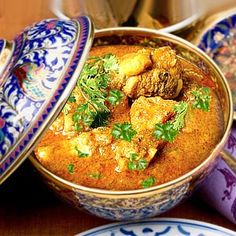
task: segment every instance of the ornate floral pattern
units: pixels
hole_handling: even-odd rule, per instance
[[[92,229],[88,231],[81,233],[75,236],[118,236],[123,236],[127,235],[132,236],[141,236],[145,235],[154,236],[182,236],[186,235],[193,236],[231,236],[235,235],[235,232],[219,227],[215,225],[204,223],[199,221],[195,221],[180,219],[162,218],[157,219],[152,219],[147,221],[131,222],[124,222],[113,224],[104,225],[104,226]]]
[[[208,30],[204,33],[198,46],[201,49],[207,53],[218,65],[221,69],[229,83],[230,87],[232,91],[234,104],[234,110],[236,110],[236,68],[235,64],[236,60],[235,54],[236,50],[236,15],[234,14],[229,16],[228,16],[221,20],[215,24]]]
[[[178,204],[189,195],[189,183],[185,183],[179,186],[170,189],[160,193],[158,191],[154,191],[150,194],[146,194],[142,197],[127,197],[125,198],[118,195],[114,198],[98,196],[95,194],[84,192],[78,189],[74,189],[66,188],[62,186],[56,182],[46,180],[46,182],[53,191],[56,192],[59,197],[68,202],[77,208],[91,213],[100,217],[112,220],[133,220],[146,218],[155,216],[160,214],[170,209]]]
[[[14,50],[12,59],[10,63],[13,67],[7,75],[7,79],[0,90],[0,117],[6,122],[2,130],[3,134],[3,139],[0,148],[0,176],[6,173],[11,165],[19,158],[24,158],[20,155],[26,147],[28,143],[33,141],[32,137],[37,133],[55,105],[60,106],[60,102],[59,98],[65,89],[78,64],[90,32],[90,23],[88,17],[82,17],[77,20],[70,20],[66,21],[51,19],[40,22],[32,27],[27,28],[21,35],[16,38]],[[10,149],[13,145],[17,145],[15,149]],[[75,83],[75,81],[69,83]]]

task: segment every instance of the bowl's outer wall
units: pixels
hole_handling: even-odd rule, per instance
[[[221,141],[213,151],[206,161],[189,173],[178,179],[163,185],[151,188],[147,190],[122,193],[105,191],[101,190],[91,189],[70,183],[54,175],[41,165],[34,155],[30,156],[30,160],[43,176],[45,181],[53,190],[58,195],[68,202],[75,206],[76,208],[83,209],[97,216],[114,220],[128,220],[141,219],[158,215],[174,207],[187,197],[191,195],[192,191],[199,185],[214,167],[218,155],[228,136],[232,121],[232,100],[229,88],[223,76],[214,65],[212,61],[196,48],[183,40],[171,35],[159,33],[156,31],[149,31],[142,29],[133,29],[115,28],[111,29],[102,30],[95,35],[94,45],[121,44],[152,46],[154,47],[159,46],[168,45],[175,49],[181,57],[185,58],[195,64],[216,81],[218,88],[219,96],[222,102],[222,107],[225,119],[225,134]]]

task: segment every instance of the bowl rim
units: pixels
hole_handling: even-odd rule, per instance
[[[232,17],[235,15],[236,15],[236,7],[232,8],[231,8],[222,12],[217,13],[212,16],[208,16],[205,20],[205,24],[202,26],[203,25],[198,26],[202,28],[200,30],[200,28],[196,30],[197,33],[193,38],[192,42],[196,45],[198,46],[202,41],[203,37],[210,31],[212,30],[219,24],[223,21]]]
[[[156,37],[164,39],[182,46],[185,48],[189,49],[200,57],[205,59],[203,60],[211,65],[211,69],[213,69],[215,74],[219,76],[224,87],[226,93],[226,97],[228,97],[228,120],[225,120],[225,130],[223,135],[221,139],[212,151],[210,155],[201,163],[196,167],[190,171],[183,175],[175,179],[159,185],[148,188],[143,189],[129,190],[108,190],[88,187],[73,183],[58,176],[54,174],[43,166],[39,161],[34,154],[30,154],[29,158],[33,165],[38,169],[41,174],[45,175],[50,178],[66,187],[76,191],[81,190],[79,191],[87,192],[93,194],[97,194],[105,196],[109,195],[109,197],[124,196],[126,197],[131,195],[134,196],[156,192],[161,192],[174,187],[190,182],[199,171],[201,172],[209,166],[212,161],[216,159],[224,145],[230,133],[231,128],[233,120],[233,104],[232,95],[230,91],[230,88],[226,79],[216,64],[208,55],[191,43],[179,37],[169,33],[161,32],[157,30],[138,27],[114,27],[112,28],[107,28],[95,31],[95,37],[107,36],[122,33],[123,35],[132,33],[136,33],[136,35],[143,35]]]

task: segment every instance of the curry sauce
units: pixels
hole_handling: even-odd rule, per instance
[[[177,178],[190,171],[206,159],[219,141],[223,133],[223,115],[220,102],[215,91],[215,83],[201,71],[189,62],[182,60],[169,46],[156,49],[133,46],[115,46],[102,46],[92,48],[90,55],[76,86],[62,112],[46,133],[35,151],[37,157],[44,167],[59,176],[74,183],[89,187],[112,190],[130,190],[144,188],[165,183]]]

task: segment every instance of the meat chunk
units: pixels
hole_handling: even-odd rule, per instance
[[[157,49],[142,49],[135,53],[131,53],[124,56],[120,58],[119,62],[120,70],[118,75],[114,79],[111,84],[119,89],[123,90],[125,94],[132,98],[136,98],[140,96],[160,96],[167,99],[177,97],[181,89],[183,84],[182,79],[182,71],[183,73],[182,65],[176,54],[174,50],[167,46],[165,47],[161,47]]]
[[[175,114],[173,110],[174,106],[178,102],[170,100],[165,100],[160,97],[147,98],[143,96],[141,96],[132,104],[130,112],[130,118],[132,127],[137,133],[129,144],[125,141],[118,141],[113,145],[115,154],[115,158],[117,162],[118,166],[117,171],[123,171],[128,169],[128,164],[130,161],[130,156],[133,152],[137,154],[135,161],[136,163],[141,160],[141,159],[145,161],[147,165],[151,162],[155,155],[157,151],[163,148],[166,142],[161,140],[157,140],[152,134],[156,123],[163,123],[172,118]]]
[[[153,63],[152,62],[151,57],[150,50],[147,50],[143,49],[141,50],[140,50],[136,53],[130,53],[123,56],[120,60],[119,65],[120,69],[120,73],[123,74],[128,77],[140,74],[148,68],[152,66]]]
[[[147,98],[143,96],[141,96],[133,103],[131,107],[130,114],[131,122],[132,126],[138,133],[146,131],[150,131],[154,129],[156,123],[164,123],[174,115],[173,106],[178,103],[177,102],[173,100],[165,100],[160,97],[155,97]]]
[[[106,127],[101,127],[97,128],[87,132],[82,132],[78,137],[76,148],[78,152],[84,153],[89,157],[93,155],[96,152],[100,152],[98,153],[103,154],[103,148],[110,145],[112,141],[112,137],[110,128]]]

